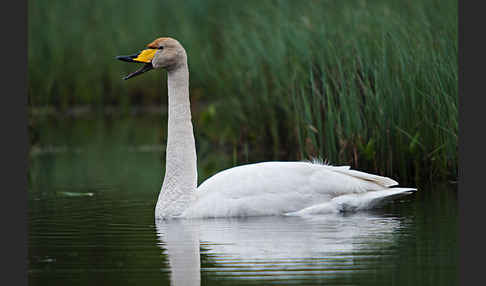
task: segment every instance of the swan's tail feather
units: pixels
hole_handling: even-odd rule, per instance
[[[363,172],[350,169],[350,166],[333,166],[328,164],[327,160],[323,160],[319,158],[313,158],[310,162],[314,164],[320,165],[325,167],[335,172],[358,178],[364,180],[373,182],[381,186],[385,187],[389,187],[398,185],[398,182],[390,178],[382,176],[375,175]]]
[[[356,193],[339,196],[328,202],[316,205],[294,212],[285,214],[291,216],[300,216],[318,214],[332,213],[364,210],[372,208],[399,197],[414,193],[418,189],[412,188],[389,188],[384,190],[365,192],[367,193]]]
[[[398,185],[398,182],[390,178],[382,176],[375,175],[359,171],[349,169],[345,169],[337,168],[334,171],[351,176],[361,179],[374,182],[375,183],[384,187],[389,187]]]
[[[351,210],[362,210],[369,209],[385,204],[385,203],[403,196],[411,194],[418,190],[414,188],[390,188],[385,190],[375,191],[369,192],[357,195],[358,196],[349,195],[338,197],[337,196],[336,200],[341,202],[343,209],[340,211],[347,211],[346,207],[351,205]]]

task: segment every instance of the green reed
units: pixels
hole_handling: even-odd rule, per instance
[[[206,141],[223,148],[233,159],[233,164],[265,160],[297,160],[320,157],[334,164],[349,164],[360,169],[393,176],[403,182],[421,178],[455,177],[457,173],[458,96],[457,69],[457,2],[452,0],[376,1],[218,1],[143,1],[112,1],[29,1],[29,101],[32,109],[52,106],[62,109],[77,105],[90,105],[96,108],[114,104],[127,109],[133,105],[166,104],[166,89],[160,73],[152,72],[128,81],[120,78],[137,67],[114,60],[115,55],[132,53],[159,36],[170,36],[178,39],[187,50],[191,74],[191,99],[193,106],[196,135],[200,142]]]

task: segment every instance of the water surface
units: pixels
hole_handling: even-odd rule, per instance
[[[161,156],[165,147],[161,139],[160,121],[151,117],[109,121],[96,119],[70,120],[46,124],[40,145],[31,152],[28,225],[28,271],[29,285],[286,285],[457,285],[457,199],[455,186],[447,183],[439,183],[420,186],[419,192],[373,211],[308,217],[265,217],[197,220],[154,221],[154,208],[162,180]],[[208,168],[200,171],[206,177],[216,168],[213,161]],[[202,167],[211,159],[198,158]]]

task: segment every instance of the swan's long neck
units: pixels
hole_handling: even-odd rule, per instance
[[[156,207],[156,217],[160,218],[165,217],[178,216],[185,210],[194,198],[194,193],[197,187],[197,171],[195,142],[193,132],[193,127],[191,121],[191,116],[189,96],[189,74],[186,60],[176,68],[168,72],[168,133],[166,155],[166,165],[165,176]]]

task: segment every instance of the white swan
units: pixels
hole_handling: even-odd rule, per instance
[[[189,74],[185,49],[177,40],[170,38],[159,38],[148,44],[147,48],[134,55],[116,57],[123,61],[144,63],[143,67],[125,77],[127,79],[153,69],[164,68],[168,73],[168,134],[166,154],[166,167],[165,176],[155,209],[156,219],[169,218],[252,216],[275,215],[301,215],[344,210],[358,210],[372,207],[384,199],[414,192],[415,188],[389,188],[399,183],[389,178],[352,170],[347,166],[336,167],[323,164],[306,162],[268,162],[244,165],[228,169],[214,175],[197,187],[196,151],[191,118],[189,95]]]

